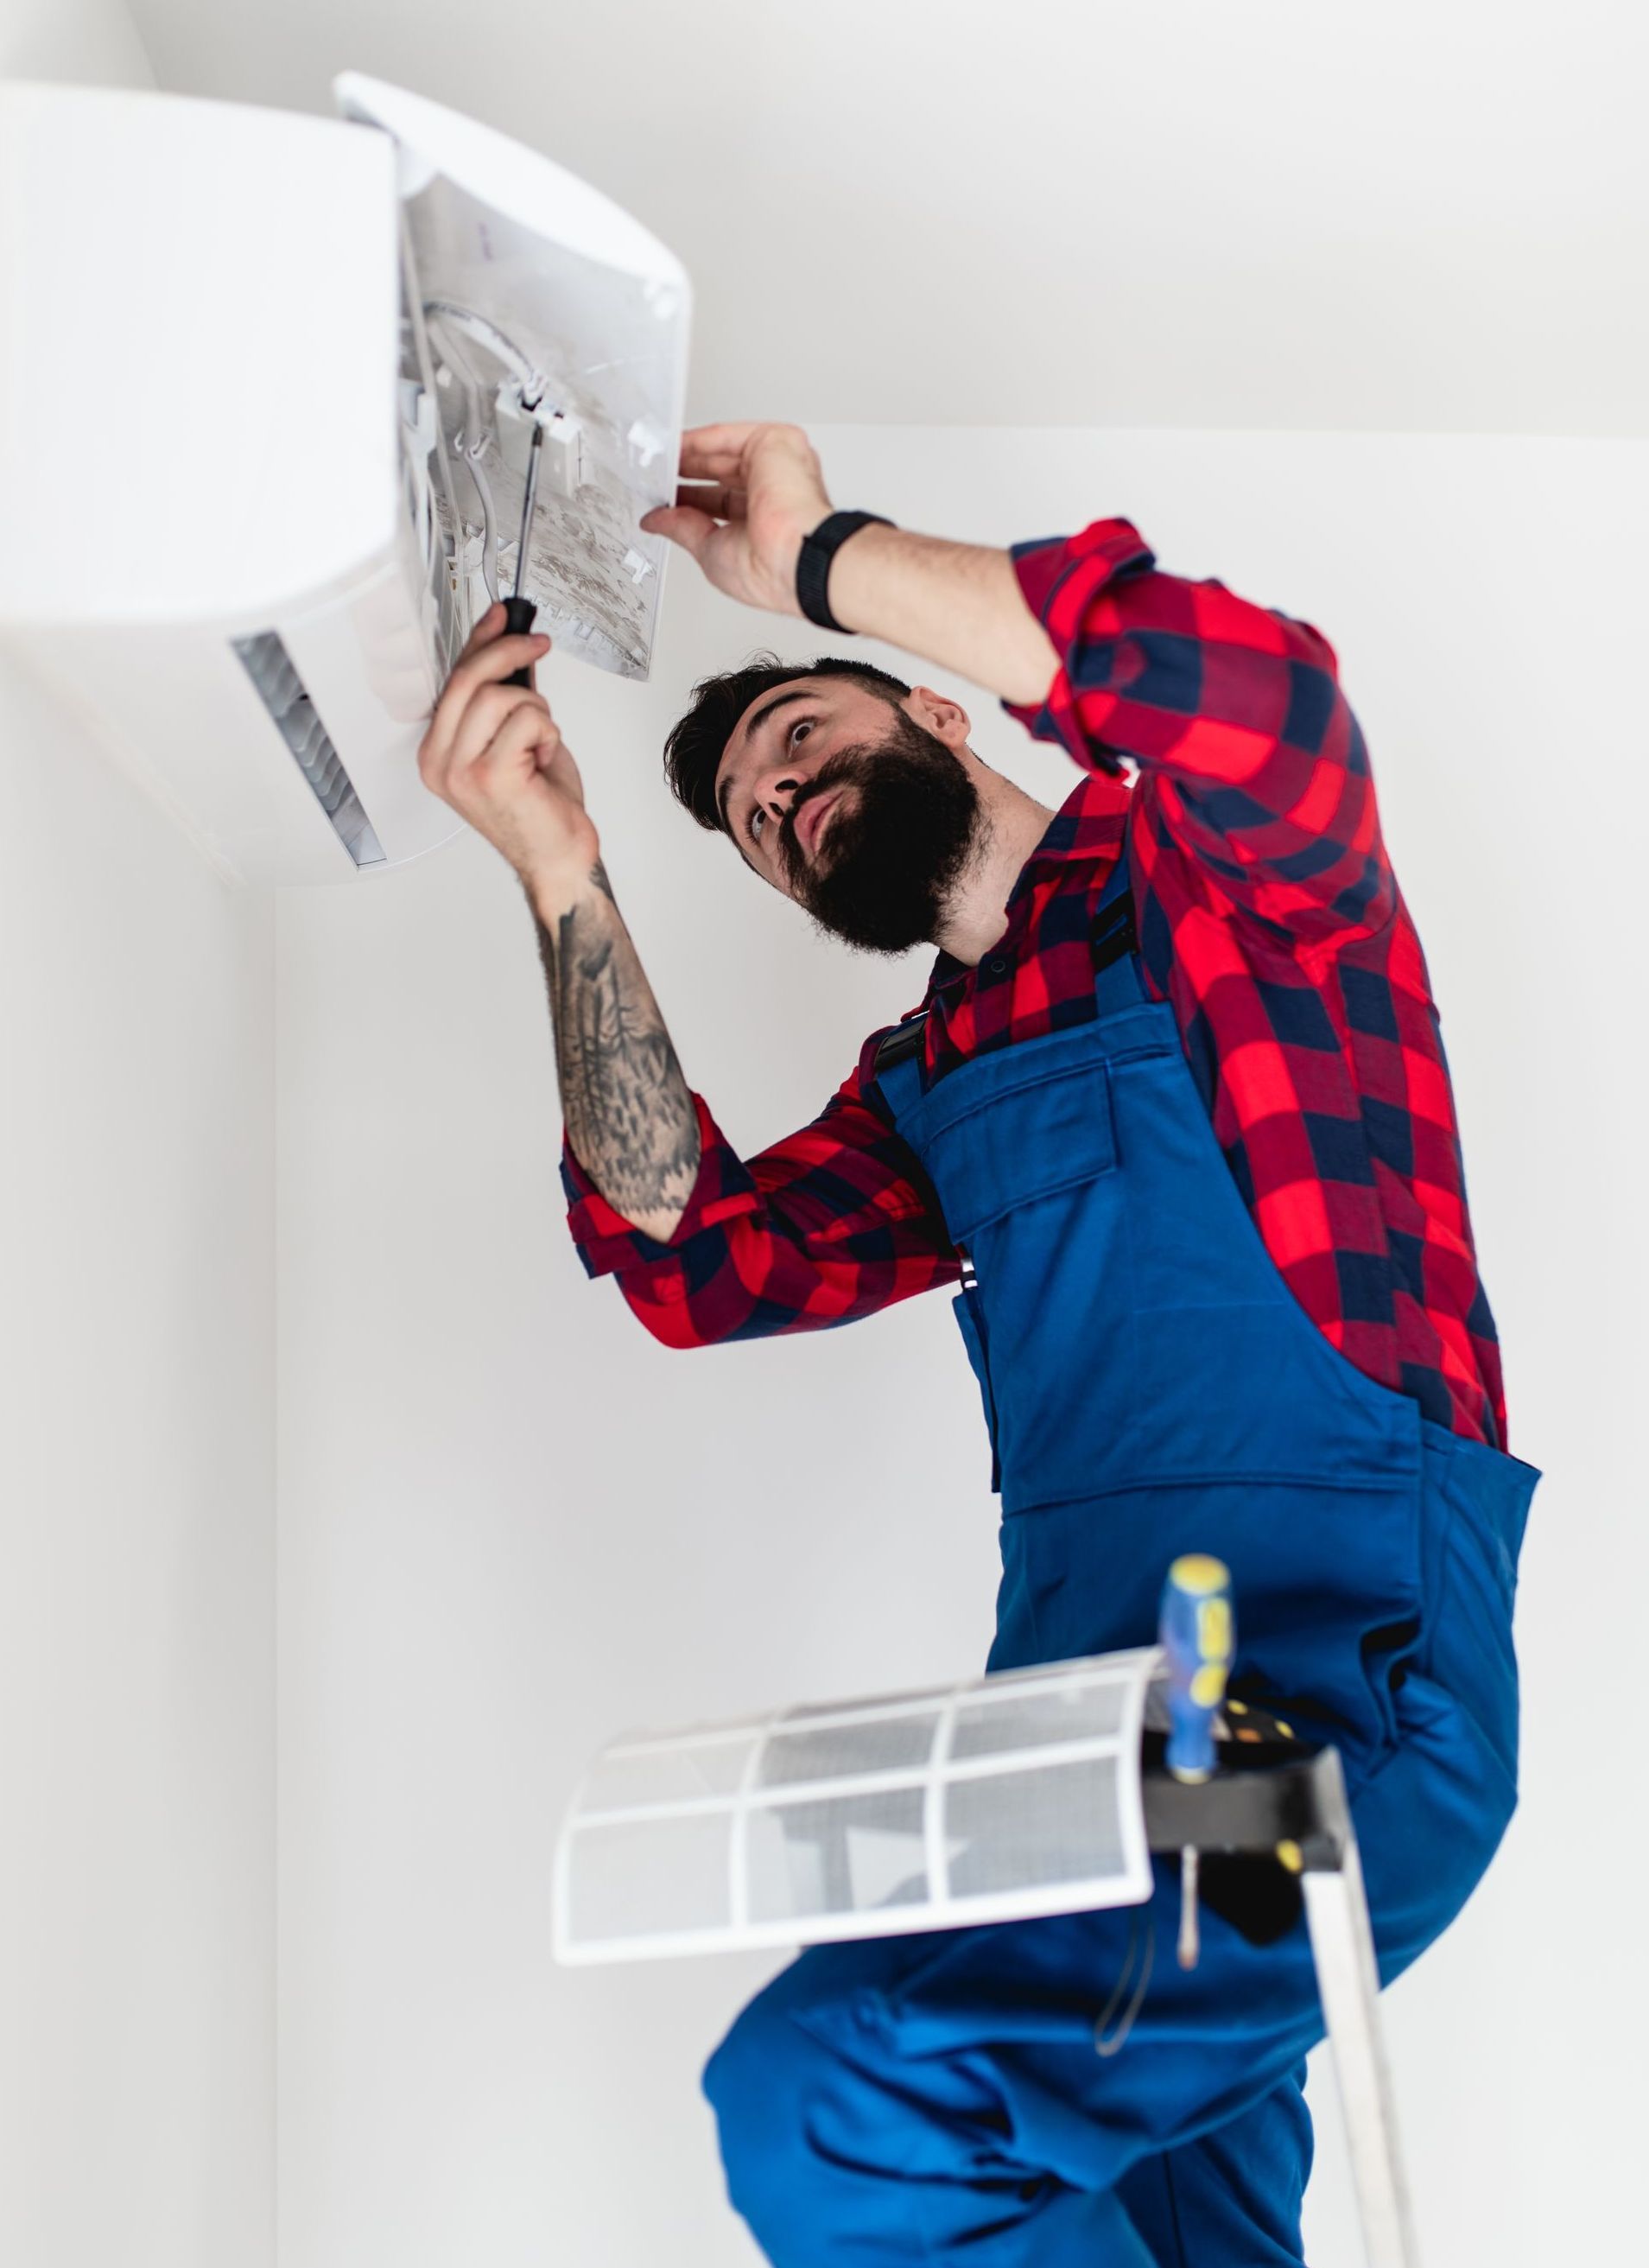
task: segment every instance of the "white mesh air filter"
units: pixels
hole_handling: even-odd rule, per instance
[[[1152,1888],[1139,1782],[1140,1739],[1148,1685],[1161,1657],[1145,1648],[978,1680],[948,1690],[791,1710],[762,1720],[617,1741],[597,1758],[565,1821],[556,1858],[554,1941],[559,1960],[585,1962],[872,1936],[1141,1902]]]

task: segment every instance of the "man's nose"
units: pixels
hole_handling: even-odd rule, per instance
[[[793,764],[777,771],[762,783],[759,799],[782,819],[788,815],[796,797],[807,784],[809,776]]]

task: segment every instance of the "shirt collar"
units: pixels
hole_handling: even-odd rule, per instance
[[[1028,906],[1037,883],[1073,861],[1102,861],[1107,874],[1119,852],[1131,790],[1126,780],[1099,773],[1085,777],[1056,812],[1019,873],[1005,906],[1009,922],[997,947],[1013,949],[1020,942]],[[932,965],[924,998],[924,1005],[938,991],[974,973],[973,967],[940,948]]]

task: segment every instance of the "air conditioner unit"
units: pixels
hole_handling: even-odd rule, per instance
[[[355,880],[422,856],[461,826],[418,779],[415,752],[449,666],[491,598],[522,587],[558,648],[623,677],[647,675],[667,547],[637,523],[674,494],[685,387],[689,284],[674,256],[618,207],[534,151],[404,92],[350,74],[335,82],[342,122],[151,93],[30,85],[0,85],[0,640],[84,717],[223,870],[248,881]],[[534,429],[543,431],[530,560],[514,556]]]

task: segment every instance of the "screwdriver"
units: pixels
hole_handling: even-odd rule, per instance
[[[543,430],[535,420],[531,442],[521,526],[518,548],[512,594],[505,603],[505,634],[526,634],[532,630],[536,613],[535,603],[521,594],[527,561],[529,541],[534,520]],[[507,677],[506,684],[531,688],[530,669],[525,666]]]
[[[1159,1639],[1167,1659],[1172,1730],[1164,1758],[1174,1778],[1191,1785],[1207,1781],[1218,1766],[1213,1719],[1226,1692],[1227,1677],[1234,1655],[1234,1621],[1230,1571],[1223,1562],[1208,1555],[1191,1553],[1176,1557],[1169,1569],[1160,1607]],[[1194,1844],[1182,1848],[1182,1908],[1178,1959],[1182,1970],[1196,1968],[1199,1956],[1199,1851]]]

